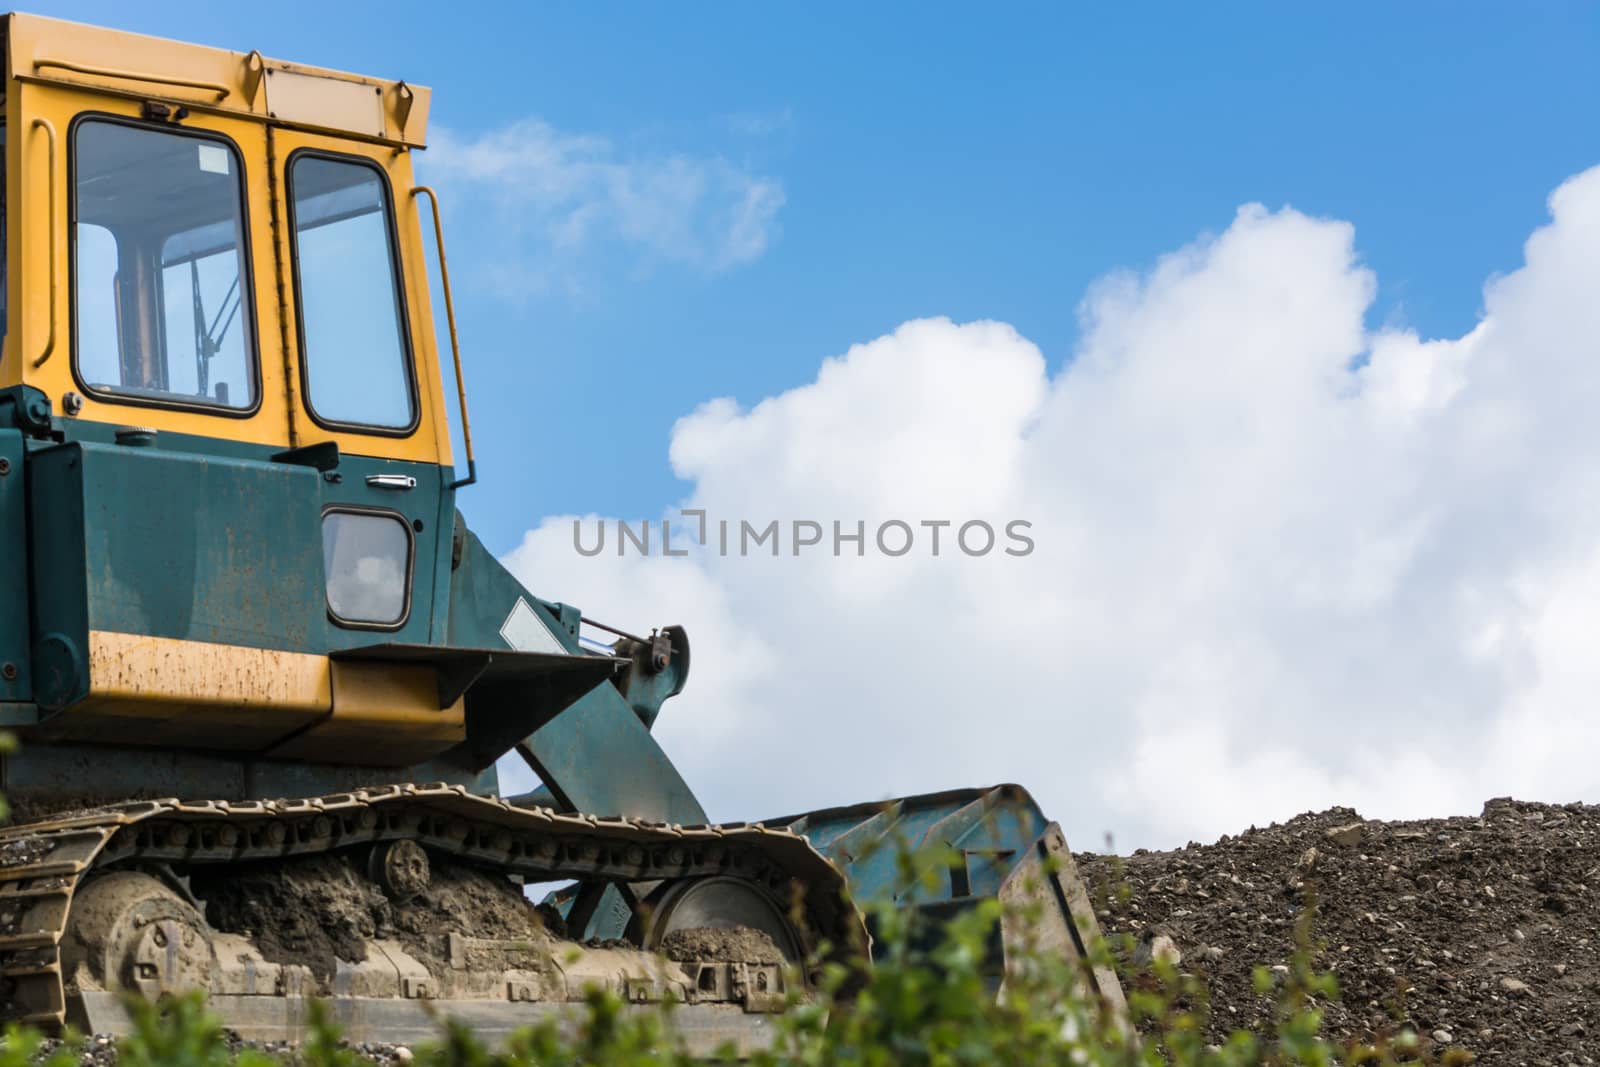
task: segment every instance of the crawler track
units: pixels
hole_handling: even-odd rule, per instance
[[[753,882],[786,902],[799,886],[802,918],[798,931],[806,950],[827,943],[835,955],[861,951],[867,940],[861,918],[848,901],[842,875],[800,835],[744,824],[690,827],[558,813],[473,795],[458,787],[404,785],[301,800],[230,802],[141,801],[42,820],[0,831],[0,1017],[58,1028],[67,1018],[71,994],[61,955],[76,892],[90,876],[111,869],[144,869],[161,865],[179,873],[199,867],[312,855],[369,843],[408,839],[439,855],[533,880],[582,879],[630,883],[727,875]]]

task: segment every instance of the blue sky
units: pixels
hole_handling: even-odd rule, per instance
[[[508,550],[539,513],[656,514],[686,492],[665,458],[672,423],[706,399],[728,394],[747,404],[810,380],[820,360],[919,315],[1003,319],[1040,345],[1053,368],[1071,357],[1085,287],[1113,268],[1147,268],[1157,255],[1226,225],[1247,200],[1353,221],[1359,251],[1381,280],[1372,315],[1431,335],[1464,333],[1478,315],[1482,280],[1513,266],[1554,185],[1594,161],[1600,9],[1591,4],[1020,5],[998,11],[954,5],[677,6],[597,4],[490,5],[118,3],[66,0],[45,13],[429,84],[435,89],[433,122],[468,140],[535,116],[567,135],[605,137],[621,161],[677,155],[723,161],[782,189],[765,250],[730,267],[667,262],[623,241],[600,241],[578,261],[554,263],[575,278],[516,299],[485,291],[477,271],[491,250],[474,246],[471,203],[447,202],[484,485],[463,503],[493,548]]]
[[[1169,846],[1340,803],[1380,817],[1473,813],[1487,796],[1561,801],[1597,796],[1600,606],[1600,160],[1592,104],[1600,95],[1600,6],[1494,4],[886,6],[527,5],[500,9],[387,4],[121,5],[85,0],[57,5],[69,17],[432,85],[434,146],[419,171],[442,191],[483,479],[461,502],[469,521],[531,590],[632,628],[681,621],[694,636],[695,676],[654,729],[716,818],[738,818],[966,785],[1022,781],[1078,841]],[[1022,559],[917,550],[904,556],[580,557],[566,515],[656,518],[682,502],[734,521],[1028,520],[1039,550]]]

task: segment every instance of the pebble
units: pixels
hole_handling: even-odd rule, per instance
[[[1449,1045],[1453,1043],[1455,1037],[1447,1030],[1439,1029],[1432,1032],[1432,1037],[1434,1041],[1441,1045]]]
[[[1141,946],[1136,954],[1136,961],[1146,963],[1155,960],[1163,961],[1175,967],[1181,964],[1183,955],[1173,938],[1164,934],[1158,934]]]

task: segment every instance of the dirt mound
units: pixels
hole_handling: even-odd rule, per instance
[[[1485,1063],[1597,1063],[1600,1035],[1600,805],[1555,806],[1501,799],[1488,802],[1479,817],[1389,823],[1366,821],[1345,807],[1170,852],[1139,851],[1124,858],[1079,854],[1079,868],[1100,900],[1100,920],[1107,935],[1133,934],[1141,955],[1179,953],[1179,969],[1204,977],[1211,991],[1211,1036],[1217,1041],[1238,1027],[1269,1033],[1273,1001],[1252,989],[1253,968],[1285,966],[1295,950],[1295,923],[1313,902],[1318,968],[1337,975],[1341,999],[1326,1006],[1324,1033],[1343,1042],[1414,1030],[1425,1048],[1464,1047]],[[1131,892],[1120,896],[1113,888],[1120,880]]]

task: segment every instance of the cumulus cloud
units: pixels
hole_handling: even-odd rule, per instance
[[[786,197],[781,182],[718,156],[630,152],[604,137],[562,132],[541,119],[529,118],[472,137],[449,129],[437,130],[423,164],[427,175],[475,205],[465,223],[483,228],[471,237],[498,249],[491,279],[501,295],[514,296],[545,290],[560,276],[570,282],[573,270],[607,254],[625,254],[638,267],[667,263],[717,273],[760,258],[777,233],[777,217]]]
[[[823,362],[815,381],[746,409],[714,399],[676,425],[670,460],[710,520],[866,522],[868,546],[749,554],[704,550],[676,559],[578,555],[569,516],[545,519],[507,560],[529,587],[606,619],[687,623],[695,645],[694,677],[657,723],[657,733],[718,818],[749,817],[910,792],[1014,779],[1028,786],[1081,847],[1112,831],[1123,846],[1180,844],[1339,803],[1378,817],[1474,811],[1490,795],[1596,799],[1600,678],[1600,374],[1600,168],[1569,180],[1550,197],[1551,220],[1527,241],[1523,266],[1486,284],[1481,322],[1462,338],[1435,339],[1365,325],[1376,287],[1346,223],[1247,205],[1221,233],[1166,256],[1145,273],[1108,276],[1083,298],[1080,347],[1053,377],[1039,349],[1004,323],[919,320]],[[1030,521],[1031,554],[967,556],[947,540],[935,558],[922,520]],[[871,530],[895,518],[915,527],[915,550],[892,558],[872,544]]]

